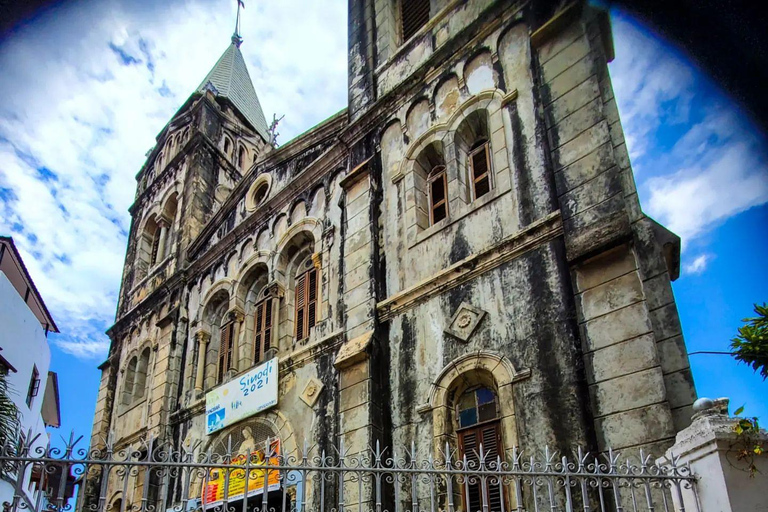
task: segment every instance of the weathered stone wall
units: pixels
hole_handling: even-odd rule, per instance
[[[687,418],[695,394],[670,284],[679,267],[679,239],[641,213],[606,65],[611,56],[609,27],[600,12],[576,5],[559,12],[544,12],[540,5],[506,1],[432,1],[430,22],[408,42],[399,41],[397,2],[350,0],[349,108],[282,147],[272,151],[251,140],[237,113],[206,95],[187,105],[178,118],[195,126],[183,150],[175,148],[168,170],[149,181],[142,170],[117,321],[110,333],[113,345],[103,371],[93,435],[112,433],[119,446],[137,446],[150,435],[178,446],[219,449],[226,438],[249,428],[264,428],[281,439],[284,455],[296,455],[305,440],[330,454],[339,445],[357,454],[377,442],[402,448],[414,443],[419,458],[437,457],[444,443],[456,445],[456,397],[474,385],[487,386],[497,394],[503,446],[540,449],[546,444],[568,452],[575,446],[664,449]],[[234,360],[224,382],[254,367],[255,307],[265,295],[272,297],[273,334],[266,358],[279,357],[279,405],[209,437],[205,433],[205,393],[219,384],[218,359],[221,326],[233,322]],[[169,259],[157,265],[142,282],[133,283],[141,222],[176,192],[178,211],[171,227]],[[299,272],[313,268],[319,273],[317,323],[305,339],[296,340],[294,289]],[[468,160],[473,145],[488,141],[490,192],[475,198]],[[428,173],[435,164],[445,165],[447,217],[430,221]],[[145,390],[124,400],[131,367],[148,352]],[[254,165],[240,170],[224,150],[226,139],[260,155]],[[369,484],[345,491],[346,505],[369,504],[373,493]]]

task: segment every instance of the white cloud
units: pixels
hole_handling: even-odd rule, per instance
[[[684,274],[691,275],[697,275],[703,273],[706,269],[711,259],[711,256],[707,254],[701,254],[695,258],[689,263],[684,266],[683,270]]]
[[[691,89],[694,84],[694,74],[686,62],[650,34],[642,31],[638,27],[622,16],[613,16],[613,26],[616,58],[610,65],[612,83],[620,111],[628,149],[633,160],[638,159],[653,149],[655,133],[662,124],[679,124],[687,122],[690,112],[690,105],[693,95]]]
[[[651,194],[645,206],[650,214],[680,236],[685,243],[712,229],[727,219],[754,206],[768,202],[768,166],[745,144],[736,142],[713,150],[703,151],[698,164],[681,170],[671,175],[649,179],[645,185]]]
[[[135,195],[135,177],[157,133],[200,82],[230,42],[236,3],[225,0],[192,0],[148,4],[127,0],[72,2],[49,11],[33,25],[26,26],[0,45],[0,95],[0,232],[14,236],[30,272],[64,335],[52,338],[62,349],[82,358],[103,357],[109,342],[103,332],[113,321],[130,220],[127,210]],[[294,0],[248,4],[242,18],[243,52],[267,118],[274,112],[287,115],[280,129],[283,143],[346,105],[346,4]]]
[[[620,15],[614,18],[616,58],[611,67],[611,75],[644,210],[682,238],[684,251],[695,240],[732,217],[752,207],[768,202],[768,158],[765,151],[765,142],[732,102],[722,96],[681,56],[662,41],[642,31],[639,27]]]

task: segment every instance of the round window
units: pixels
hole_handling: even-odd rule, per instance
[[[256,206],[260,205],[266,198],[268,194],[268,190],[269,188],[267,183],[262,183],[255,191],[253,195],[253,204]]]

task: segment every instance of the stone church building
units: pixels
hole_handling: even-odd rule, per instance
[[[297,455],[305,441],[328,454],[340,446],[354,454],[374,444],[415,448],[418,458],[437,457],[446,442],[463,454],[482,443],[494,454],[519,446],[523,450],[640,449],[659,455],[690,420],[695,391],[670,282],[679,276],[680,239],[641,210],[607,66],[614,54],[608,14],[582,3],[498,0],[349,0],[348,108],[277,148],[240,49],[238,33],[202,82],[157,137],[157,142],[137,176],[137,189],[115,324],[107,331],[112,343],[102,374],[93,428],[93,448],[111,438],[117,448],[142,449],[148,439],[203,452],[243,451],[277,438],[283,455]],[[251,379],[258,368],[269,368],[275,396],[228,424],[220,396]],[[110,483],[108,508],[140,502],[143,490],[139,480],[128,488]],[[183,498],[177,484],[157,482],[163,511]]]

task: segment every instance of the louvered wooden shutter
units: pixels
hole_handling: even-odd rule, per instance
[[[158,253],[159,249],[160,235],[160,228],[158,227],[155,231],[153,237],[151,249],[150,264],[153,265],[157,262]]]
[[[307,327],[306,331],[308,335],[310,329],[315,325],[316,321],[317,299],[317,270],[314,268],[307,273],[307,298],[308,296],[307,305]]]
[[[272,318],[272,299],[268,298],[259,303],[256,307],[254,331],[255,331],[254,348],[254,364],[264,360],[265,353],[269,350],[271,338]]]
[[[254,329],[255,334],[254,343],[254,363],[258,363],[263,356],[262,353],[263,329],[264,311],[265,302],[263,301],[256,305]]]
[[[295,320],[296,322],[296,340],[302,340],[308,337],[310,329],[316,324],[317,298],[317,270],[313,268],[297,278],[297,282],[295,290],[296,312]]]
[[[295,291],[296,312],[295,316],[296,330],[296,340],[302,340],[305,336],[305,325],[306,303],[306,280],[307,274],[302,274],[297,280]]]
[[[233,341],[232,336],[233,323],[231,322],[221,328],[220,333],[219,362],[219,372],[218,379],[219,381],[223,380],[224,376],[231,366],[232,346]]]
[[[430,225],[437,223],[447,217],[447,183],[445,170],[445,166],[436,166],[432,171],[428,177],[429,187],[430,215]]]
[[[490,162],[489,145],[486,143],[473,151],[470,155],[470,164],[472,172],[472,178],[474,197],[476,199],[484,195],[490,191]]]
[[[403,42],[407,41],[414,34],[430,20],[430,0],[400,0],[401,12],[402,32]]]
[[[470,470],[477,470],[479,466],[480,444],[484,451],[486,468],[492,471],[497,470],[497,462],[501,447],[500,429],[498,421],[459,432],[459,439],[461,455],[466,455]],[[470,485],[463,498],[466,510],[470,512],[482,511],[483,507],[481,481]],[[498,483],[486,482],[486,487],[488,499],[489,512],[500,512],[502,496]]]

